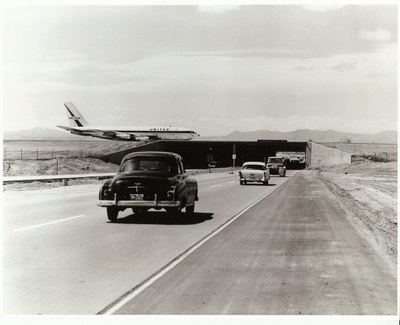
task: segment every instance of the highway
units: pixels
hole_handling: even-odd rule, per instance
[[[396,315],[396,278],[389,271],[382,259],[350,224],[335,198],[307,171],[297,172],[289,171],[287,178],[271,177],[270,186],[255,185],[239,186],[237,173],[206,174],[198,176],[200,201],[196,203],[196,213],[189,219],[178,220],[169,218],[165,212],[151,212],[143,216],[134,216],[130,210],[123,211],[115,224],[108,222],[104,209],[96,206],[98,185],[69,186],[37,191],[7,191],[3,192],[4,214],[4,313],[9,314],[253,314],[276,315],[323,314],[356,315]]]
[[[32,191],[7,191],[3,192],[4,214],[4,313],[29,314],[96,314],[163,267],[191,246],[213,231],[228,220],[289,178],[272,177],[270,186],[254,185],[240,186],[237,174],[212,174],[197,175],[200,199],[196,204],[196,212],[191,219],[173,220],[163,211],[155,211],[144,216],[135,216],[130,209],[120,213],[119,219],[114,223],[108,222],[105,209],[96,206],[97,196],[100,185],[71,186]]]

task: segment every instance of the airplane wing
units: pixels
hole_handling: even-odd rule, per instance
[[[155,134],[146,134],[146,135],[129,132],[108,131],[102,131],[104,136],[106,137],[122,139],[122,140],[139,141],[156,140],[160,140],[159,136]]]

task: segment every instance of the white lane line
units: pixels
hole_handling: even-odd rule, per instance
[[[228,181],[230,182],[226,182],[229,183],[236,183],[236,181]]]
[[[209,187],[213,188],[216,187],[220,187],[221,185],[222,184],[217,184]]]
[[[13,230],[15,231],[13,232],[17,232],[32,229],[41,227],[54,224],[57,223],[63,222],[78,218],[84,217],[84,215],[77,215],[77,216],[66,218],[50,222],[45,223],[32,226],[25,227]]]
[[[288,177],[280,184],[254,202],[227,221],[221,225],[213,231],[201,239],[179,255],[174,259],[163,267],[158,271],[151,275],[145,280],[127,292],[118,299],[101,310],[97,315],[111,315],[122,307],[168,272],[181,262],[189,255],[197,249],[228,226],[246,212],[254,206],[272,193],[292,177]]]

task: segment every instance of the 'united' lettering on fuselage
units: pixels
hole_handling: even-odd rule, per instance
[[[169,128],[150,128],[150,131],[169,131]]]

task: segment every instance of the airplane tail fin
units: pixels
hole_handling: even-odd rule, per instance
[[[64,105],[66,109],[67,113],[68,122],[70,127],[82,127],[88,125],[87,121],[84,118],[72,102],[65,102]]]

